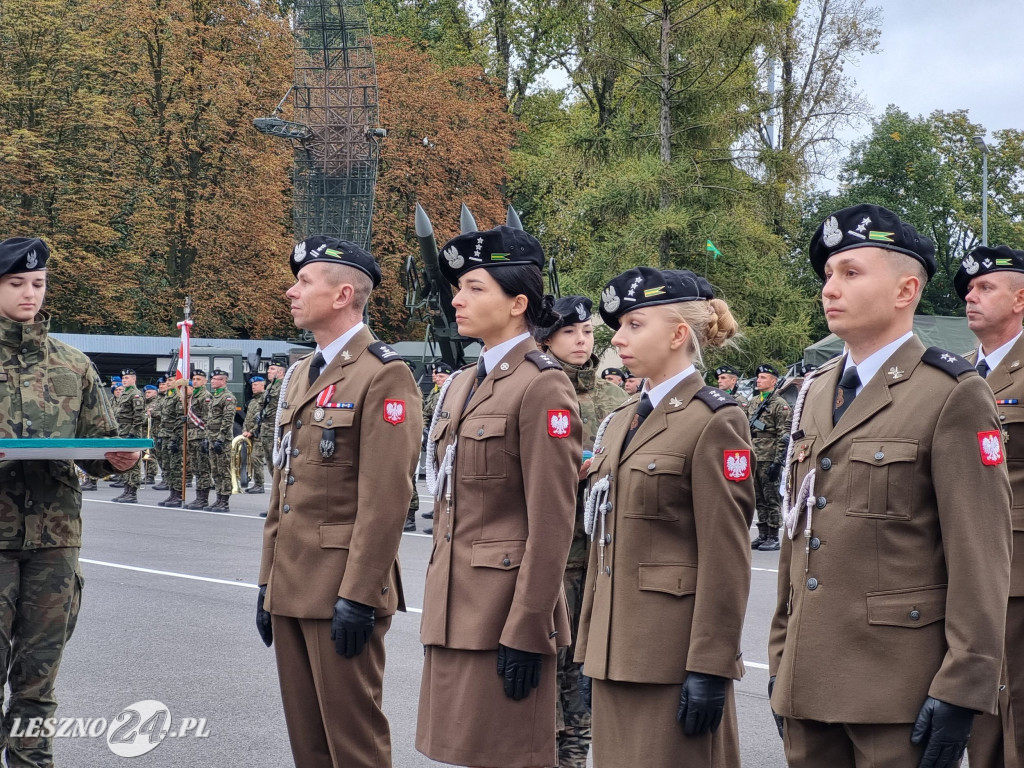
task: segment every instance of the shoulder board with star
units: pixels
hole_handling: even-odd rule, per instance
[[[722,407],[730,405],[739,406],[740,404],[729,395],[714,387],[708,386],[704,386],[695,393],[694,397],[705,403],[712,411],[716,411]]]
[[[376,341],[368,345],[367,349],[383,363],[387,363],[395,361],[404,361],[404,358],[390,346],[380,341]]]
[[[951,376],[957,378],[964,373],[975,370],[974,366],[961,356],[953,354],[939,347],[932,347],[926,349],[921,361],[942,370]]]
[[[538,369],[542,371],[550,369],[556,369],[561,370],[562,366],[549,355],[539,350],[532,350],[526,353],[525,358],[537,366]]]

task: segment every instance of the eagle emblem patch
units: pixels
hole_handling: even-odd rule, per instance
[[[384,402],[384,420],[390,424],[397,425],[405,421],[406,413],[405,400],[386,399]]]
[[[987,466],[995,466],[1003,463],[1004,459],[1002,442],[999,429],[990,431],[977,433],[982,463]]]
[[[750,477],[750,452],[748,448],[743,450],[731,450],[723,452],[723,472],[726,479],[736,482],[742,482]]]
[[[570,432],[570,418],[568,410],[548,410],[548,432],[549,436],[557,438],[565,438],[569,436]]]

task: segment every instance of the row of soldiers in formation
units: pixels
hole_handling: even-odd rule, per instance
[[[157,468],[160,473],[160,482],[153,488],[170,492],[159,506],[227,512],[232,491],[231,454],[237,401],[227,386],[228,373],[222,370],[213,370],[208,389],[206,371],[193,369],[191,380],[160,378],[157,384],[138,389],[136,372],[126,368],[119,379],[113,382],[112,403],[120,438],[153,438],[154,448],[148,458],[120,476],[112,485],[124,489],[113,501],[121,503],[137,503],[137,490],[143,482],[154,482]],[[252,395],[246,409],[242,435],[249,442],[251,486],[243,492],[254,494],[264,493],[264,468],[273,448],[273,424],[284,366],[279,359],[268,367],[267,377],[253,376],[250,380]],[[190,503],[185,504],[183,478],[188,486],[195,480],[196,496]],[[89,477],[82,490],[97,490],[95,479]],[[216,490],[216,499],[210,503],[210,490]]]

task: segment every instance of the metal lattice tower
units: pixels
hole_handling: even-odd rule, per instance
[[[291,140],[295,155],[293,178],[294,210],[294,230],[297,241],[318,233],[352,241],[369,250],[374,193],[380,141],[385,132],[378,127],[378,93],[373,49],[363,0],[297,0],[294,7],[295,75],[292,93],[294,110],[290,123],[275,117],[256,119],[257,130]]]

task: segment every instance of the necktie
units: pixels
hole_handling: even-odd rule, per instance
[[[637,409],[623,443],[623,451],[625,451],[634,436],[640,427],[652,411],[654,406],[646,393],[644,393],[637,407]]]
[[[478,359],[476,375],[476,379],[465,401],[463,409],[464,410],[487,375],[487,372],[483,356],[481,355]]]
[[[317,352],[312,361],[308,373],[308,386],[312,387],[314,383],[318,378],[326,362],[321,352]]]
[[[851,366],[844,371],[836,391],[836,397],[833,412],[833,425],[835,426],[846,411],[855,398],[857,388],[860,384],[860,380],[855,366]]]
[[[976,367],[978,371],[982,378],[987,378],[990,372],[990,368],[986,360],[981,360]]]

